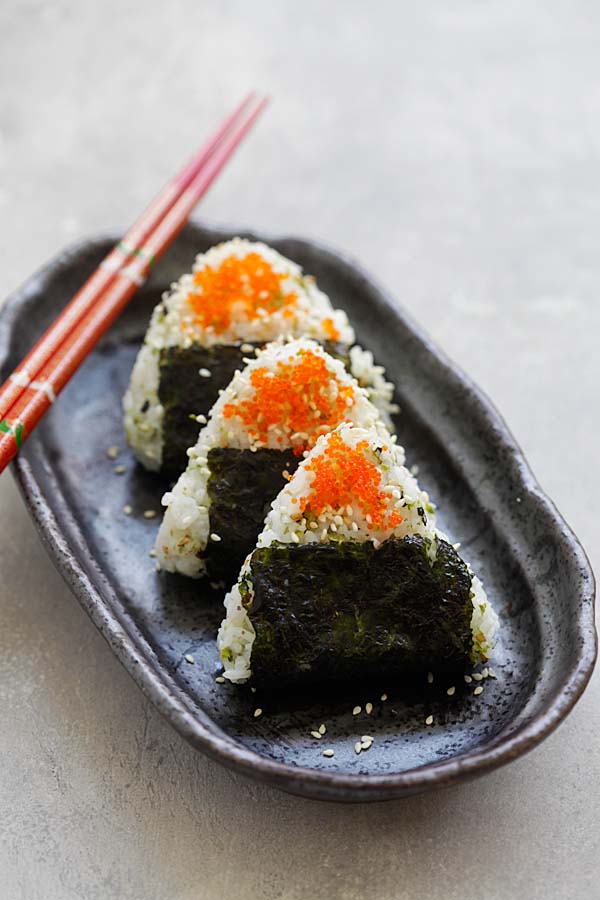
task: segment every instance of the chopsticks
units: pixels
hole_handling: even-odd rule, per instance
[[[117,245],[113,248],[88,280],[0,389],[0,473],[15,455],[72,376],[148,276],[151,265],[167,248],[185,225],[194,207],[205,193],[262,111],[267,101],[250,94],[184,168],[163,189]]]

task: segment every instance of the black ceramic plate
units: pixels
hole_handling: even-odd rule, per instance
[[[157,573],[149,554],[159,520],[143,518],[144,510],[159,510],[164,483],[141,470],[125,447],[120,416],[120,402],[140,340],[160,291],[191,264],[194,254],[234,234],[190,225],[158,267],[153,277],[81,370],[15,462],[15,473],[48,551],[83,606],[140,687],[187,740],[222,763],[272,785],[310,797],[354,801],[397,797],[480,775],[530,750],[558,725],[582,693],[592,671],[597,646],[593,618],[594,579],[586,556],[571,531],[539,488],[501,418],[485,398],[394,305],[391,299],[351,262],[309,241],[265,238],[315,276],[336,305],[347,309],[362,344],[372,350],[397,386],[402,412],[397,425],[410,462],[419,464],[421,481],[439,504],[441,526],[456,541],[479,574],[502,620],[502,640],[494,666],[498,678],[487,680],[479,697],[464,682],[453,697],[447,697],[448,678],[417,684],[355,685],[341,691],[310,691],[277,698],[214,682],[220,670],[214,640],[222,613],[221,598],[199,583]],[[115,238],[91,240],[68,250],[36,274],[6,304],[0,315],[0,357],[2,380],[106,253]],[[105,452],[111,444],[121,447],[126,474],[117,476]],[[353,742],[365,732],[376,738],[371,749],[356,756]],[[352,716],[353,706],[373,702],[372,715]],[[323,721],[328,729],[320,742],[308,733]],[[325,746],[335,749],[332,759],[321,755]],[[252,716],[257,706],[265,710],[259,719]],[[431,713],[435,724],[424,725]]]

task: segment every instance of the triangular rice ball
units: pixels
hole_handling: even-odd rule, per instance
[[[277,684],[386,675],[422,669],[452,670],[483,659],[490,653],[498,623],[481,585],[435,525],[435,512],[428,496],[405,467],[402,450],[378,431],[345,423],[320,439],[273,503],[254,551],[243,566],[238,582],[225,598],[226,614],[217,642],[228,680],[245,682],[252,674],[256,680]]]
[[[157,557],[162,568],[195,577],[208,572],[213,581],[223,579],[232,583],[245,557],[253,548],[271,503],[304,454],[312,448],[320,436],[346,421],[373,428],[383,435],[388,435],[377,410],[340,361],[327,354],[319,344],[306,338],[287,342],[273,342],[248,361],[245,368],[236,374],[211,411],[208,423],[201,431],[195,446],[188,451],[189,464],[173,489],[162,499],[167,508],[156,542]]]

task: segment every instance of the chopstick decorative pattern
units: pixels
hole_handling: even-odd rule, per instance
[[[193,210],[261,113],[267,101],[250,94],[176,177],[169,182],[119,243],[115,245],[88,280],[0,389],[0,473],[14,456],[96,344],[147,278],[154,261],[160,257],[183,228]]]

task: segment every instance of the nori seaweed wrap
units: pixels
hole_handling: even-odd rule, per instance
[[[254,452],[228,447],[217,447],[209,450],[207,464],[209,469],[208,490],[211,532],[223,536],[220,541],[209,541],[203,555],[208,577],[215,581],[232,581],[232,573],[237,572],[247,556],[253,549],[271,504],[297,467],[299,459],[292,450],[260,449]]]
[[[473,610],[470,598],[471,577],[464,562],[446,541],[436,540],[435,560],[430,561],[427,540],[417,534],[400,539],[390,538],[376,551],[372,542],[316,543],[300,545],[276,544],[256,550],[252,557],[252,623],[256,634],[252,651],[252,673],[257,681],[276,682],[284,666],[286,683],[328,680],[348,680],[359,671],[362,678],[435,668],[439,670],[460,668],[470,658],[472,639],[470,624]]]

